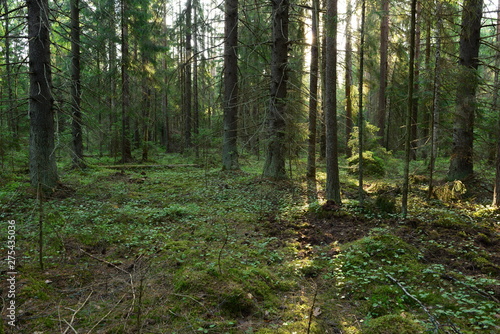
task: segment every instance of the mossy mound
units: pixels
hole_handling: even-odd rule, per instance
[[[417,334],[424,333],[424,329],[420,324],[408,317],[400,315],[390,314],[370,320],[366,325],[362,332],[364,334]]]
[[[373,152],[369,151],[365,151],[363,154],[363,171],[365,175],[374,176],[378,176],[380,177],[385,175],[385,170],[384,161],[380,158],[376,156]],[[356,175],[359,171],[359,155],[354,155],[347,160],[349,167],[350,167],[349,172]]]

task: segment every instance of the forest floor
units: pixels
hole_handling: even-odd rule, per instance
[[[27,172],[1,171],[0,185],[1,253],[5,263],[0,274],[3,305],[1,333],[261,333],[387,333],[498,333],[500,329],[500,213],[488,207],[490,193],[487,182],[476,181],[465,194],[427,200],[422,164],[413,165],[413,180],[408,219],[401,219],[399,213],[401,175],[395,172],[382,180],[366,179],[366,201],[362,208],[357,201],[355,178],[342,169],[343,207],[327,207],[322,200],[323,173],[318,172],[318,184],[309,184],[300,174],[301,164],[296,162],[291,180],[278,182],[260,177],[261,162],[246,161],[242,172],[221,172],[219,168],[191,164],[189,160],[176,154],[157,158],[153,167],[107,168],[114,162],[90,161],[91,167],[84,170],[61,170],[61,188],[40,203],[35,192],[30,189]],[[8,297],[10,285],[7,262],[9,248],[7,225],[15,225],[16,297]],[[15,327],[9,325],[9,302],[15,301]],[[40,230],[43,238],[43,256],[40,260]]]

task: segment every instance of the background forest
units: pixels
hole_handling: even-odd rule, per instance
[[[199,0],[1,0],[0,14],[0,219],[15,227],[15,242],[2,233],[2,257],[15,254],[16,296],[7,298],[9,270],[2,271],[3,320],[0,333],[477,333],[496,333],[500,328],[500,240],[499,236],[500,176],[500,3],[493,0],[314,0],[226,1]],[[16,300],[15,326],[9,322],[8,300]]]

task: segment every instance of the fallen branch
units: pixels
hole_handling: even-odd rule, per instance
[[[440,325],[436,318],[432,315],[426,306],[418,299],[413,295],[408,292],[404,286],[393,277],[390,274],[386,273],[386,276],[392,281],[400,287],[406,295],[418,303],[428,316],[430,320],[433,324],[435,327],[436,334],[437,333],[439,332]]]
[[[69,322],[64,319],[63,320],[68,326],[64,332],[62,333],[65,334],[66,334],[70,328],[71,329],[72,329],[74,333],[78,334],[78,333],[74,328],[72,325],[74,321],[76,316],[80,311],[87,303],[89,299],[93,293],[93,291],[90,292],[90,293],[82,304],[78,309],[74,310],[67,308],[72,311],[73,311],[73,313],[70,322]]]
[[[110,262],[97,257],[87,252],[81,248],[80,247],[80,251],[86,255],[96,260],[104,263],[111,266],[120,271],[129,275],[130,281],[129,283],[131,287],[132,297],[133,297],[131,306],[127,316],[131,313],[135,305],[136,296],[134,284],[133,277],[131,273],[121,268]]]

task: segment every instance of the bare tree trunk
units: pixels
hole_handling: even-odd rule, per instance
[[[54,122],[52,86],[49,27],[49,11],[48,0],[28,0],[28,23],[30,82],[29,100],[30,130],[30,176],[32,186],[46,190],[55,188],[58,180],[56,161],[54,135]]]
[[[430,131],[431,139],[430,137],[431,145],[430,154],[429,177],[429,181],[428,198],[431,198],[433,193],[433,185],[435,162],[438,152],[438,144],[439,117],[440,109],[439,111],[441,78],[440,66],[441,58],[441,37],[442,26],[441,5],[439,2],[437,6],[436,42],[434,82],[433,93],[433,105],[430,117]]]
[[[497,133],[496,166],[496,173],[495,178],[493,199],[492,206],[496,208],[500,207],[500,117],[496,116],[498,117]],[[495,66],[494,88],[495,87],[493,106],[498,115],[500,109],[499,101],[500,81],[499,75],[500,61],[500,51],[497,49],[496,53]],[[500,0],[499,0],[497,7],[497,31],[496,40],[497,48],[500,46]]]
[[[473,134],[475,113],[477,109],[476,96],[476,92],[479,80],[478,75],[480,36],[483,0],[465,0],[462,12],[462,29],[460,39],[459,70],[460,76],[458,82],[453,132],[453,144],[448,175],[448,179],[453,180],[463,180],[473,174],[473,142],[474,138]]]
[[[413,82],[415,73],[414,69],[415,65],[415,42],[416,34],[415,30],[416,24],[416,14],[417,0],[412,0],[411,5],[410,41],[408,77],[408,108],[406,118],[406,129],[405,152],[405,161],[403,185],[402,202],[402,214],[403,218],[406,218],[408,211],[409,180],[409,168],[411,148],[411,130],[412,114],[414,99],[414,87]]]
[[[132,161],[130,137],[130,120],[129,116],[130,110],[130,95],[129,65],[130,61],[128,35],[128,0],[122,0],[121,16],[122,40],[122,107],[122,157],[121,161],[124,163]]]
[[[316,175],[316,145],[317,123],[318,90],[319,55],[318,44],[318,37],[319,5],[319,0],[313,0],[312,21],[312,41],[310,54],[311,58],[310,69],[310,84],[309,107],[309,126],[308,149],[307,172],[307,177],[315,179]]]
[[[419,103],[418,93],[419,87],[419,80],[420,72],[419,68],[420,48],[420,38],[421,34],[420,27],[420,22],[421,2],[417,0],[415,30],[415,54],[414,56],[415,60],[414,73],[413,86],[414,84],[413,93],[413,98],[411,116],[411,149],[410,156],[412,160],[417,160],[418,136],[418,125]]]
[[[199,158],[199,149],[201,142],[199,135],[199,126],[200,112],[198,84],[198,21],[198,4],[194,6],[194,44],[193,67],[193,133],[196,139],[195,154],[196,158]]]
[[[363,106],[363,95],[364,73],[364,50],[365,28],[366,4],[366,0],[362,0],[361,28],[359,60],[359,83],[358,87],[359,95],[359,100],[358,104],[359,108],[358,117],[358,135],[359,147],[358,154],[359,166],[358,185],[359,201],[361,206],[363,206],[364,200],[363,177],[364,170],[363,167],[363,158],[364,142],[363,138],[364,134],[363,127],[364,127]]]
[[[338,157],[339,156],[338,149],[336,99],[337,70],[336,66],[337,60],[337,25],[338,19],[337,14],[337,0],[327,0],[326,25],[326,33],[327,37],[326,42],[326,80],[325,84],[326,96],[325,106],[326,140],[326,172],[327,176],[326,185],[326,200],[332,202],[337,205],[341,205],[340,184],[339,176]]]
[[[222,170],[239,170],[237,143],[238,113],[238,68],[237,57],[238,35],[238,0],[226,0],[225,5],[225,38],[224,61],[224,130],[222,160],[223,163]]]
[[[72,83],[71,88],[72,125],[73,149],[72,163],[74,168],[81,168],[85,166],[83,159],[83,141],[82,124],[81,101],[80,58],[80,15],[79,0],[71,0],[71,51],[72,55],[71,78]]]
[[[272,39],[271,72],[271,78],[270,101],[268,112],[268,129],[269,133],[266,159],[263,171],[263,176],[279,179],[286,178],[285,162],[286,100],[287,94],[288,68],[288,50],[289,0],[271,0],[272,4],[272,24],[273,28]]]
[[[347,11],[346,34],[346,58],[345,83],[346,105],[346,121],[345,119],[346,133],[345,143],[347,150],[347,156],[351,156],[353,153],[348,145],[349,140],[351,136],[353,125],[353,112],[352,89],[353,82],[352,47],[352,31],[351,27],[352,7],[351,0],[347,0]]]
[[[382,146],[384,142],[386,111],[387,105],[386,92],[388,72],[388,57],[389,35],[389,0],[382,0],[382,17],[380,27],[380,74],[379,83],[378,102],[377,121],[377,125],[379,128],[378,134],[380,137],[380,142]]]
[[[187,0],[186,9],[186,36],[185,47],[186,51],[185,74],[185,146],[188,148],[192,147],[192,65],[191,61],[192,53],[192,0]]]

